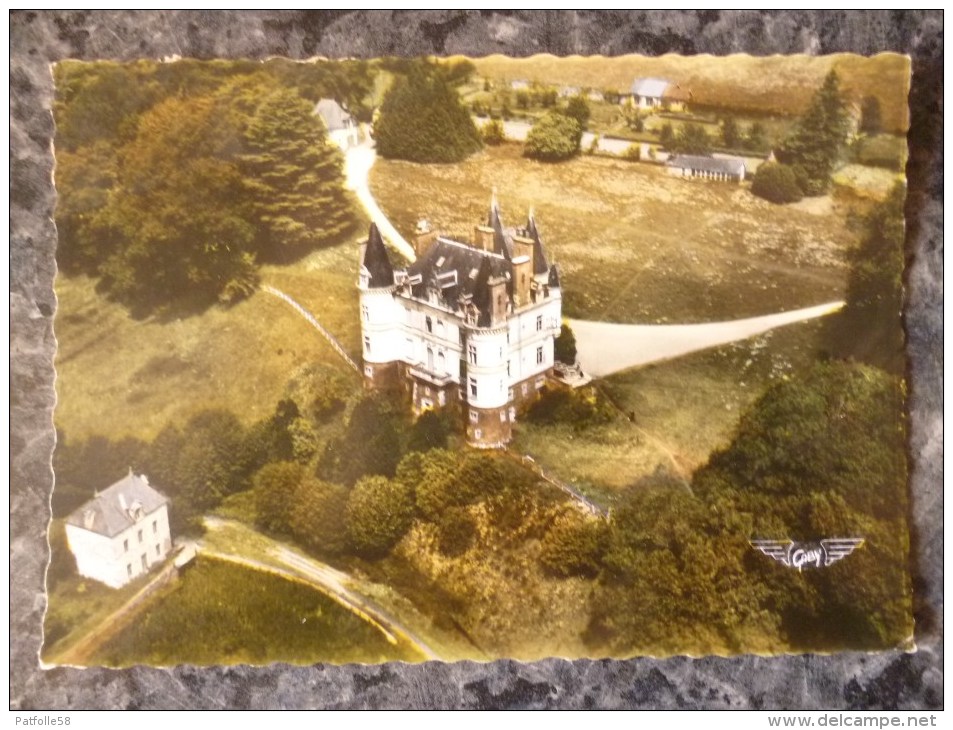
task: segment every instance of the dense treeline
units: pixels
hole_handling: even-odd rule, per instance
[[[912,633],[911,594],[907,561],[905,430],[902,414],[903,391],[899,379],[871,367],[844,363],[821,364],[802,378],[774,385],[744,416],[730,445],[713,456],[688,484],[664,475],[636,485],[600,535],[569,535],[578,545],[579,574],[600,567],[588,638],[592,648],[616,654],[692,651],[762,651],[890,647],[901,644]],[[813,541],[833,537],[863,537],[866,544],[847,558],[825,569],[797,571],[783,566],[749,547],[750,538]]]
[[[363,62],[313,64],[186,61],[166,64],[62,63],[56,67],[57,222],[60,246],[57,259],[65,274],[82,272],[98,278],[101,289],[139,314],[174,305],[183,312],[217,301],[230,302],[250,294],[257,282],[257,263],[299,255],[318,246],[338,242],[356,223],[352,205],[343,188],[341,153],[327,141],[325,127],[312,112],[315,101],[326,96],[342,100],[357,117],[370,117],[366,104],[374,82],[371,68]]]

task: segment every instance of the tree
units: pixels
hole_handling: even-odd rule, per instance
[[[403,482],[378,476],[368,476],[359,480],[351,491],[346,507],[346,524],[350,542],[358,552],[372,558],[383,556],[395,545],[411,526],[415,512],[412,494]]]
[[[319,554],[337,555],[345,552],[349,546],[346,519],[349,491],[344,487],[306,477],[298,486],[290,511],[289,520],[290,529],[296,540],[307,548]]]
[[[675,154],[706,155],[711,154],[712,142],[704,128],[700,124],[687,123],[680,128],[673,142],[666,146]]]
[[[883,127],[881,107],[879,99],[875,96],[868,96],[863,99],[861,107],[861,118],[859,128],[862,133],[872,135],[879,134],[883,131]]]
[[[789,137],[778,151],[778,158],[781,162],[799,166],[804,170],[806,178],[803,192],[810,196],[822,195],[828,189],[832,173],[845,145],[847,134],[847,115],[837,74],[832,70],[827,76],[821,88],[816,92],[807,111],[800,119],[793,134]]]
[[[556,112],[549,112],[540,119],[529,131],[523,153],[528,157],[545,161],[558,161],[570,158],[578,153],[581,136],[581,128],[575,119]]]
[[[665,149],[671,151],[671,148],[675,140],[675,135],[671,123],[667,122],[660,128],[659,141],[661,146]]]
[[[411,429],[407,449],[410,452],[416,451],[423,452],[433,449],[446,449],[452,428],[447,413],[428,410],[417,419]]]
[[[575,336],[570,326],[564,322],[561,326],[560,333],[555,340],[554,345],[554,353],[555,359],[559,362],[567,364],[575,364],[577,356],[577,349]]]
[[[581,130],[585,130],[589,121],[591,114],[590,106],[585,98],[579,94],[569,99],[563,113],[577,121]]]
[[[344,433],[340,438],[332,439],[327,445],[318,466],[318,475],[322,478],[339,484],[352,485],[364,475],[374,475],[393,476],[400,458],[401,450],[399,431],[402,427],[399,415],[390,401],[378,395],[370,395],[361,400],[353,410]]]
[[[244,132],[248,151],[241,157],[241,164],[259,225],[258,251],[265,257],[277,257],[289,250],[305,251],[337,241],[354,226],[355,220],[350,201],[344,188],[343,158],[337,147],[329,143],[320,119],[312,113],[312,105],[290,90],[278,90],[263,98]]]
[[[754,122],[749,129],[745,142],[746,146],[750,149],[760,152],[766,150],[769,144],[764,126],[759,122]]]
[[[758,169],[752,181],[752,193],[771,202],[780,204],[800,201],[803,196],[794,170],[789,166],[778,163],[765,162]]]
[[[729,116],[722,121],[721,130],[721,136],[724,147],[731,149],[736,148],[739,144],[741,138],[739,129],[735,117]]]
[[[383,157],[421,162],[447,163],[460,161],[481,148],[480,136],[469,114],[460,102],[457,92],[447,84],[442,75],[427,67],[414,66],[406,76],[398,78],[383,100],[375,127],[377,150]]]
[[[238,135],[219,105],[211,97],[169,98],[141,116],[135,138],[120,151],[117,184],[103,213],[105,223],[122,242],[108,253],[98,268],[107,292],[139,312],[171,303],[204,306],[218,299],[231,300],[250,293],[257,283],[252,245],[254,229],[248,216],[247,193],[236,159]]]
[[[299,485],[304,481],[306,472],[300,464],[289,462],[279,462],[266,465],[254,477],[255,502],[259,525],[266,530],[279,533],[291,532],[291,518],[296,502]]]
[[[606,523],[598,519],[588,519],[573,510],[560,515],[543,538],[540,560],[547,572],[560,577],[580,576],[592,578],[599,574],[608,540],[608,531]]]
[[[442,449],[434,449],[423,453],[411,453],[400,462],[395,479],[403,485],[414,497],[417,509],[423,516],[432,521],[437,521],[449,507],[461,504],[457,487],[459,463],[456,453]]]
[[[481,135],[484,143],[495,146],[501,144],[505,141],[505,133],[503,123],[499,120],[493,120],[491,119],[484,124],[481,130]]]
[[[876,206],[865,220],[863,236],[859,245],[848,251],[849,268],[845,308],[828,322],[828,340],[835,356],[850,357],[883,368],[889,372],[902,374],[905,364],[904,344],[900,316],[902,307],[904,258],[904,211],[905,187],[898,184],[886,200]]]

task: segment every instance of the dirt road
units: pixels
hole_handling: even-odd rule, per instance
[[[579,361],[584,371],[594,377],[602,377],[634,367],[670,359],[720,345],[750,338],[778,327],[827,315],[837,311],[843,306],[843,302],[830,302],[817,306],[758,317],[722,322],[675,325],[638,325],[580,320],[568,320],[575,334]]]
[[[377,226],[384,240],[411,262],[416,258],[414,249],[401,235],[386,217],[371,194],[368,184],[368,174],[376,159],[376,152],[371,142],[366,142],[361,145],[349,148],[345,154],[345,165],[346,187],[350,190],[354,191],[359,201],[371,219]]]

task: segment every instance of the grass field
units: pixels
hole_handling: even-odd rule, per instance
[[[787,326],[757,338],[712,349],[659,364],[620,373],[600,381],[600,387],[620,411],[614,422],[576,433],[567,426],[542,426],[520,421],[512,450],[531,454],[548,472],[579,487],[596,501],[611,506],[621,491],[660,469],[687,479],[695,469],[705,463],[711,451],[727,444],[742,412],[772,383],[817,361],[818,335],[824,324],[814,321]]]
[[[892,133],[905,133],[909,123],[907,100],[910,82],[910,58],[894,54],[882,54],[869,58],[851,54],[820,56],[793,55],[760,57],[736,54],[717,60],[709,55],[682,56],[671,54],[655,57],[632,55],[615,57],[593,56],[589,57],[573,56],[560,58],[546,53],[526,58],[510,58],[500,55],[472,59],[480,76],[498,80],[524,79],[557,86],[570,85],[582,88],[628,90],[636,77],[655,77],[673,80],[692,91],[695,103],[708,107],[783,116],[799,115],[806,109],[814,92],[832,68],[838,73],[845,95],[858,104],[864,96],[876,96],[880,101],[885,129]]]
[[[543,164],[522,158],[519,144],[489,148],[458,165],[444,166],[380,160],[371,171],[371,189],[385,212],[400,230],[410,233],[419,218],[426,218],[442,231],[469,239],[473,226],[485,219],[491,190],[496,187],[506,224],[522,224],[530,205],[535,208],[536,218],[549,251],[562,270],[565,316],[633,323],[693,322],[731,319],[805,307],[842,298],[845,281],[844,250],[857,240],[843,211],[829,199],[813,199],[803,206],[777,206],[751,195],[747,186],[678,179],[659,167],[585,155],[560,164]]]
[[[266,573],[208,558],[199,558],[170,589],[154,601],[135,624],[122,631],[99,650],[92,663],[110,666],[126,666],[141,663],[153,665],[263,663],[282,661],[307,664],[318,662],[346,663],[355,662],[376,663],[395,660],[420,660],[410,649],[393,646],[375,629],[312,588]]]
[[[230,308],[211,307],[204,313],[170,321],[158,319],[134,320],[123,307],[100,297],[89,277],[58,277],[56,284],[58,307],[55,326],[58,348],[56,360],[58,401],[55,414],[55,424],[73,440],[99,433],[115,439],[126,435],[150,439],[168,422],[184,423],[192,412],[217,406],[231,410],[247,423],[271,414],[289,379],[299,368],[318,361],[352,374],[356,389],[360,381],[320,335],[286,303],[262,291]],[[313,313],[355,355],[360,352],[359,333],[355,327],[358,308],[354,276],[357,246],[352,243],[318,251],[292,265],[262,267],[262,280],[287,292]]]

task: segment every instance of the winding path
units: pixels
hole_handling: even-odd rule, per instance
[[[409,261],[413,262],[416,258],[413,246],[406,241],[382,212],[370,191],[368,183],[368,174],[376,159],[376,151],[369,140],[362,144],[348,148],[345,154],[345,165],[346,187],[350,190],[354,191],[359,201],[371,219],[377,226],[384,240]]]

